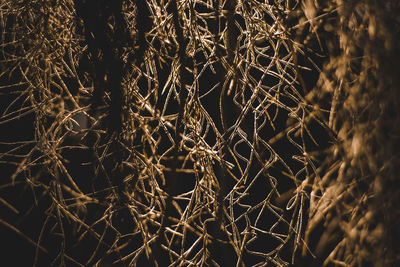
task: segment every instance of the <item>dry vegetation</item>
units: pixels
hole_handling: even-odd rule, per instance
[[[400,111],[399,4],[395,1],[288,0],[258,1],[222,0],[218,1],[198,0],[175,1],[131,0],[2,0],[0,6],[0,48],[1,138],[0,162],[4,171],[0,188],[1,227],[29,243],[34,253],[29,263],[38,266],[253,266],[396,266],[400,262],[398,249],[400,215],[399,166]]]

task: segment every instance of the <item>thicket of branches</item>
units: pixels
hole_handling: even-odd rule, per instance
[[[4,171],[1,184],[1,226],[30,245],[33,253],[29,263],[38,266],[147,266],[303,266],[394,266],[400,262],[397,246],[400,234],[395,226],[400,223],[399,158],[399,54],[400,6],[397,1],[353,0],[349,1],[289,0],[259,1],[219,0],[154,1],[136,0],[8,0],[0,3],[1,103],[0,124],[2,128],[0,159]]]

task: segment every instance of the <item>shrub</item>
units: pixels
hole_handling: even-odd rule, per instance
[[[34,1],[17,0],[1,2],[1,74],[2,106],[0,124],[3,128],[0,159],[7,178],[1,185],[3,214],[0,221],[9,236],[19,235],[31,244],[32,257],[27,259],[29,264],[44,266],[51,264],[64,266],[157,265],[287,266],[291,265],[394,266],[399,260],[396,244],[399,233],[394,226],[399,222],[398,205],[399,123],[398,62],[399,6],[396,1],[277,1],[130,1],[82,0]]]

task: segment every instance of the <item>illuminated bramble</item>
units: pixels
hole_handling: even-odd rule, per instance
[[[398,59],[399,6],[396,2],[292,0],[280,1],[206,1],[84,0],[32,1],[17,0],[1,2],[0,89],[3,95],[0,122],[9,131],[19,127],[20,134],[13,136],[2,131],[0,160],[11,176],[1,188],[5,195],[3,204],[10,211],[22,214],[33,202],[7,195],[10,188],[26,185],[38,201],[31,208],[40,211],[44,221],[27,216],[26,221],[38,227],[25,232],[5,216],[0,223],[37,246],[33,260],[38,266],[79,264],[83,266],[102,264],[177,266],[235,266],[270,265],[274,266],[340,264],[345,266],[390,265],[397,261],[395,245],[399,233],[389,228],[398,223],[397,180],[399,126]]]

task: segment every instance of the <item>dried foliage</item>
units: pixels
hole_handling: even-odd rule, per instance
[[[25,123],[21,134],[2,138],[0,162],[12,170],[0,188],[4,192],[19,185],[35,199],[26,216],[19,216],[27,204],[5,194],[0,204],[20,218],[40,226],[26,233],[16,221],[0,218],[0,224],[31,242],[35,248],[34,265],[123,266],[287,266],[292,265],[393,266],[400,261],[396,247],[400,233],[394,227],[400,220],[398,205],[400,196],[397,167],[399,163],[399,79],[396,71],[400,68],[398,36],[400,30],[397,1],[336,1],[300,0],[251,1],[228,0],[223,1],[83,0],[9,0],[0,3],[1,46],[1,94],[6,104],[1,108],[0,125],[11,128],[16,121]],[[31,218],[31,210],[39,210],[40,218]]]

